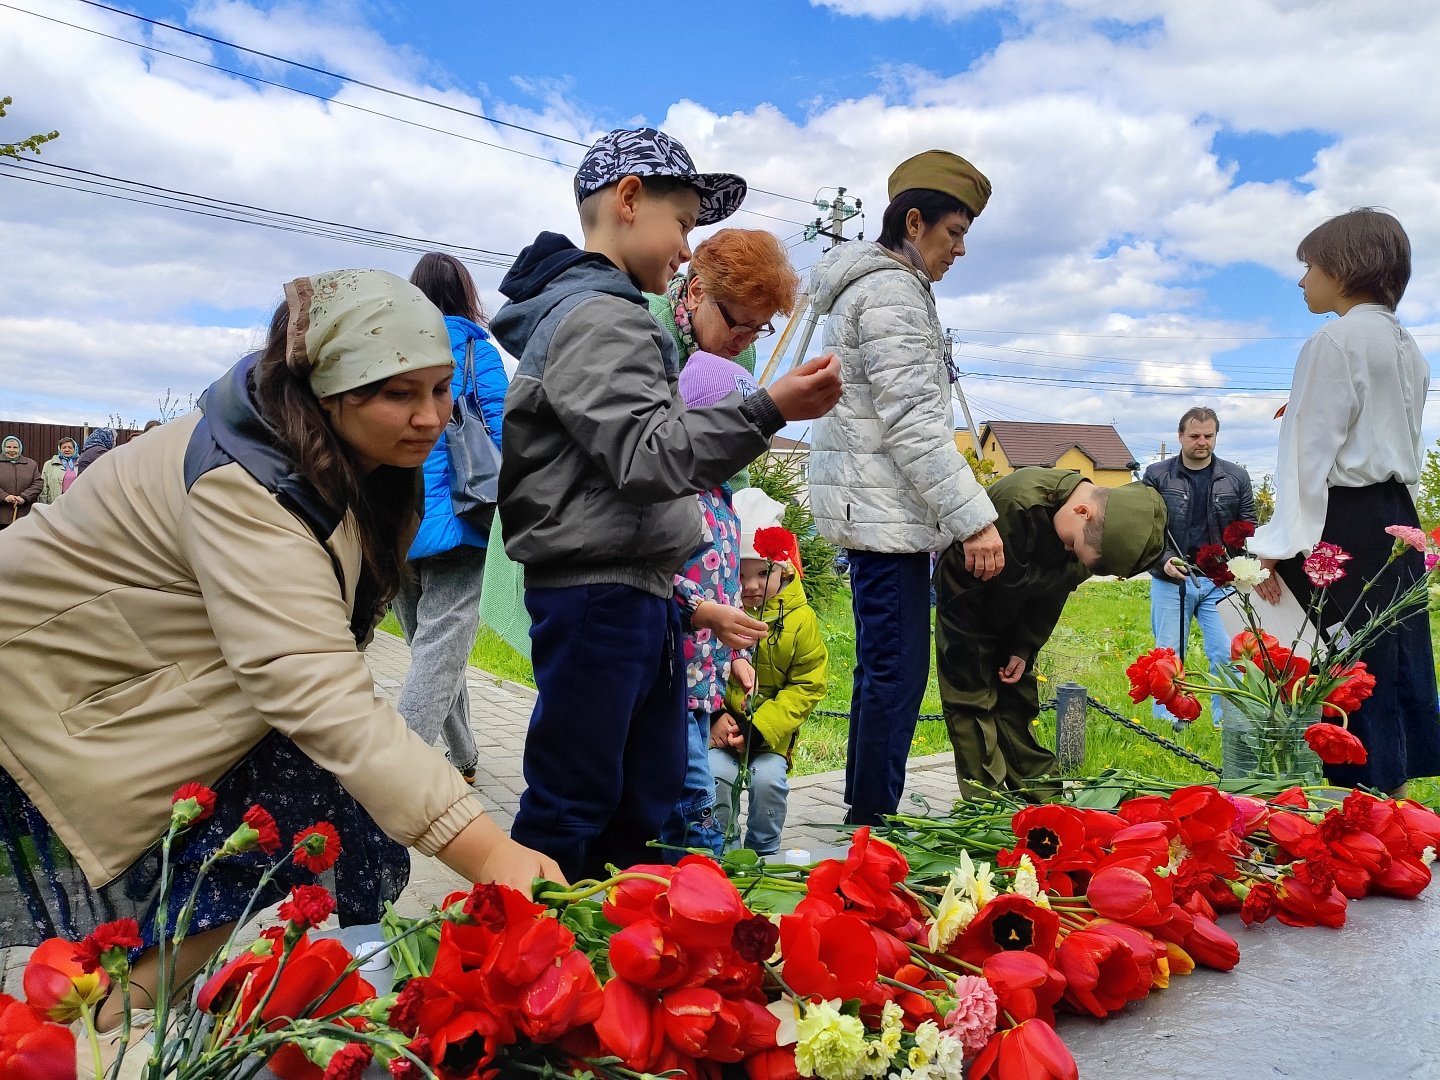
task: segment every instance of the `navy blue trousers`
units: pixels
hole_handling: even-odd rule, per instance
[[[526,786],[512,830],[514,840],[552,856],[570,880],[604,876],[604,865],[665,861],[647,842],[656,838],[680,796],[686,764],[685,680],[681,657],[679,605],[623,584],[526,589],[525,602],[531,617],[532,654],[538,697],[527,735],[523,763]]]
[[[898,554],[851,550],[849,554],[856,642],[856,655],[846,769],[845,800],[851,807],[846,819],[853,824],[875,824],[882,815],[895,813],[904,788],[907,761],[930,670],[931,620],[930,596],[931,562],[927,552]]]

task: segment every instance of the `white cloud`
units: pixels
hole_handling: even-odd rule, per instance
[[[946,325],[1019,332],[973,336],[1006,349],[974,349],[1010,380],[966,383],[1000,414],[1119,422],[1122,433],[1158,448],[1189,398],[1115,393],[1083,382],[1115,382],[1164,393],[1184,385],[1223,408],[1225,445],[1264,469],[1273,461],[1275,395],[1247,396],[1214,387],[1283,384],[1299,342],[1275,342],[1262,368],[1235,369],[1224,356],[1237,337],[1274,333],[1266,319],[1230,316],[1206,300],[1220,270],[1248,262],[1290,275],[1296,241],[1318,221],[1353,204],[1384,203],[1402,216],[1414,240],[1417,270],[1401,316],[1440,334],[1440,218],[1440,104],[1425,92],[1440,39],[1440,11],[1428,4],[1330,4],[1323,19],[1298,1],[1029,0],[1003,5],[1015,26],[993,51],[964,72],[888,67],[865,96],[815,104],[799,119],[768,105],[722,115],[700,101],[677,99],[658,121],[685,141],[702,169],[735,169],[759,187],[804,197],[840,180],[866,203],[865,235],[878,236],[888,173],[901,158],[935,145],[967,154],[995,181],[995,195],[973,230],[969,255],[936,290]],[[543,157],[578,160],[578,147],[346,85],[326,104],[0,10],[0,91],[18,97],[4,131],[61,129],[45,160],[333,221],[515,253],[542,227],[577,232],[567,169],[345,108],[354,104]],[[415,255],[242,226],[0,178],[0,227],[19,262],[0,295],[0,414],[89,419],[116,412],[146,416],[165,389],[196,393],[249,343],[287,278],[346,263],[408,272]],[[355,3],[257,5],[213,0],[196,7],[188,25],[459,108],[586,142],[611,108],[579,100],[564,78],[478,86],[382,39]],[[1331,143],[1295,176],[1269,183],[1239,183],[1211,150],[1217,131],[1320,131]],[[827,9],[861,17],[965,17],[1002,6],[977,0],[830,0]],[[803,222],[813,209],[755,193],[748,208]],[[74,20],[126,37],[140,34],[132,21],[89,10]],[[214,59],[207,45],[160,30],[154,44],[202,60]],[[475,274],[493,310],[501,268],[480,265]],[[799,227],[743,215],[733,223],[793,235]],[[818,244],[795,249],[797,265],[813,262]],[[916,33],[954,32],[940,24],[917,23]],[[1116,24],[1144,24],[1141,34],[1116,32]]]

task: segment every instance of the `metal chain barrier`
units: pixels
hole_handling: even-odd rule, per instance
[[[1095,700],[1091,697],[1088,701],[1088,707],[1180,758],[1217,777],[1221,775],[1221,769],[1207,759]],[[848,722],[851,714],[844,711],[816,709],[813,715],[844,719]],[[920,714],[919,721],[943,721],[943,714]],[[1053,711],[1056,703],[1054,698],[1040,704],[1041,711]]]

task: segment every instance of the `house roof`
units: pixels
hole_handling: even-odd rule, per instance
[[[993,434],[1011,466],[1051,466],[1071,448],[1077,448],[1102,469],[1129,470],[1136,459],[1113,426],[1092,424],[1034,423],[1011,421],[994,421],[982,425],[982,443],[986,432]]]
[[[777,435],[772,437],[770,444],[771,450],[788,451],[799,451],[808,452],[811,448],[807,440],[793,440]]]

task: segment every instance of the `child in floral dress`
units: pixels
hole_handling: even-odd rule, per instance
[[[721,855],[724,838],[714,819],[716,792],[708,754],[712,720],[723,708],[726,685],[732,678],[742,686],[754,686],[754,671],[747,652],[768,630],[765,624],[749,617],[740,606],[739,543],[740,526],[728,483],[697,494],[703,522],[702,543],[675,578],[675,597],[682,607],[683,645],[687,687],[687,757],[685,781],[680,800],[661,833],[661,842],[673,849],[700,848]],[[712,353],[696,352],[680,374],[679,391],[688,409],[706,408],[737,392],[746,397],[757,387],[752,376],[739,365]]]

